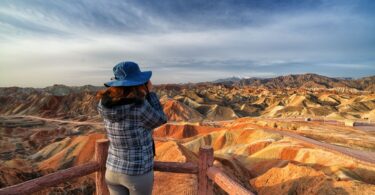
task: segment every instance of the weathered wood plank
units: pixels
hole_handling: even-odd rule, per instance
[[[207,174],[207,169],[213,165],[214,156],[213,155],[213,148],[210,146],[202,146],[199,151],[198,178],[198,195],[213,195],[213,185],[212,181],[208,179]]]
[[[56,185],[72,179],[90,174],[100,169],[100,165],[96,162],[89,162],[82,165],[80,165],[53,173],[34,179],[15,185],[8,187],[0,189],[0,195],[11,195],[30,194],[41,190],[47,187],[55,186]]]
[[[100,165],[100,169],[95,173],[96,177],[96,194],[99,195],[109,195],[109,191],[106,183],[105,180],[106,162],[108,153],[109,141],[108,139],[101,139],[96,141],[95,150],[95,161]]]
[[[196,164],[188,162],[188,163],[169,162],[163,162],[155,161],[154,164],[154,170],[157,171],[165,172],[180,173],[187,173],[194,174],[198,173],[198,167]]]
[[[219,169],[215,167],[211,166],[213,167],[208,168],[207,173],[208,177],[213,181],[225,191],[229,194],[232,195],[253,195],[255,194],[245,188],[235,181],[228,176]]]

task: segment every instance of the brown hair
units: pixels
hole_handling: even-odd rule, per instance
[[[125,86],[115,87],[110,87],[106,89],[98,91],[96,98],[98,100],[102,99],[104,95],[108,95],[112,100],[113,102],[117,102],[124,99],[128,98],[143,99],[147,95],[148,91],[147,87],[144,85],[140,85],[138,86],[131,86],[123,87]]]

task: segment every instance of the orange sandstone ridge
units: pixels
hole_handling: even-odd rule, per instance
[[[358,194],[362,192],[374,193],[375,164],[366,163],[339,152],[330,151],[305,141],[281,133],[293,131],[299,136],[299,129],[306,126],[308,122],[295,122],[295,127],[283,126],[281,121],[266,119],[241,118],[236,120],[218,123],[213,126],[194,124],[166,124],[154,130],[154,137],[156,141],[156,156],[154,160],[172,162],[197,162],[197,153],[200,146],[211,145],[214,149],[215,160],[214,164],[247,188],[259,194],[272,194],[279,190],[282,194],[290,192],[298,194],[347,192],[351,194]],[[6,176],[0,177],[3,186],[12,185],[47,173],[77,165],[90,161],[93,156],[95,140],[104,138],[105,134],[102,126],[93,124],[84,128],[80,125],[67,122],[64,127],[65,131],[60,131],[58,140],[38,135],[46,129],[56,125],[61,126],[60,122],[48,121],[42,126],[35,126],[26,131],[16,130],[12,128],[2,133],[2,141],[6,140],[10,141],[16,135],[23,140],[24,154],[18,153],[9,160],[3,160],[0,170]],[[197,185],[196,175],[163,173],[155,172],[154,194],[195,194]],[[355,127],[336,126],[336,130],[331,129],[333,125],[314,122],[311,127],[317,126],[320,130],[324,128],[331,128],[330,135],[344,136],[349,131],[352,138],[361,138],[362,134]],[[69,186],[61,185],[59,189],[70,192],[79,189],[84,189],[88,192],[92,191],[94,179],[92,176],[87,176],[72,182]],[[41,148],[27,144],[31,140],[37,139],[36,135],[47,144]],[[364,149],[371,150],[373,146],[352,142],[342,143]],[[69,128],[82,128],[81,134],[71,134]],[[56,192],[57,188],[43,190],[43,193]],[[220,194],[224,192],[215,186],[215,193]],[[334,139],[323,139],[327,143],[335,143]],[[310,136],[314,136],[314,131],[310,129]],[[28,177],[19,177],[22,175],[28,175]],[[165,188],[168,183],[169,188]],[[36,136],[27,136],[31,134]],[[12,118],[13,121],[18,119]]]

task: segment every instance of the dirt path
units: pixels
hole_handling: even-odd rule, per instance
[[[24,115],[20,115],[16,117],[23,117],[27,118],[36,119],[40,120],[53,122],[68,123],[79,125],[101,125],[104,123],[100,122],[85,121],[81,121],[65,120],[55,119],[39,117],[38,116]]]
[[[296,134],[291,133],[289,132],[273,130],[268,130],[267,128],[267,131],[271,131],[286,136],[294,138],[321,148],[329,150],[329,151],[338,152],[350,157],[357,159],[363,162],[369,163],[373,165],[375,165],[375,152],[371,152],[358,150],[353,149],[339,146],[330,144],[328,143],[322,142],[309,138]]]
[[[336,153],[342,154],[349,157],[353,158],[363,163],[372,165],[373,167],[375,164],[375,152],[363,151],[344,147],[331,144],[319,141],[294,133],[288,131],[280,130],[276,130],[274,129],[261,126],[253,125],[257,128],[255,129],[260,129],[270,133],[276,133],[281,135],[284,136],[290,137],[308,144],[321,149]]]

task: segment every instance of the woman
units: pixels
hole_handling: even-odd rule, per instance
[[[104,84],[108,89],[98,92],[97,98],[99,99],[98,110],[100,114],[104,119],[104,123],[110,143],[106,166],[107,168],[105,178],[111,195],[122,195],[126,194],[137,195],[146,195],[152,193],[153,179],[153,163],[155,152],[155,148],[152,137],[152,130],[157,127],[167,122],[167,120],[157,96],[152,90],[152,85],[150,80],[152,73],[151,71],[141,72],[137,64],[133,62],[121,62],[113,68],[115,79]]]

